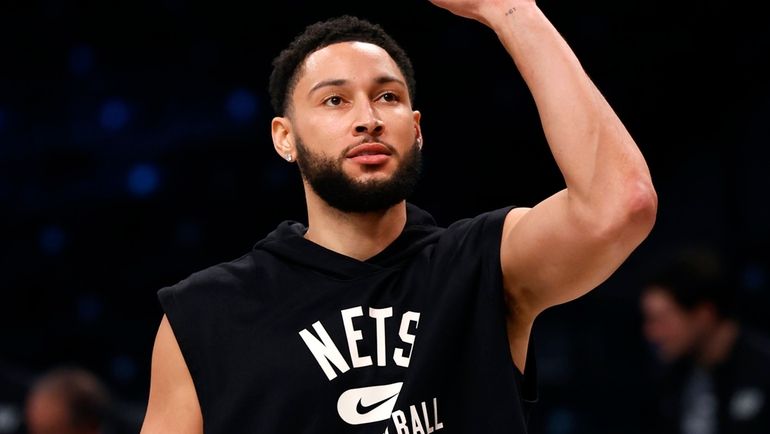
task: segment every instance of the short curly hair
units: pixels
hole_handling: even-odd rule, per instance
[[[370,43],[383,48],[393,59],[404,75],[411,100],[414,101],[416,86],[413,67],[405,51],[380,26],[356,17],[345,15],[310,25],[299,35],[273,61],[273,69],[270,76],[269,89],[272,106],[277,115],[283,116],[289,108],[291,95],[299,78],[299,73],[306,58],[312,53],[325,47],[336,43],[354,41]]]

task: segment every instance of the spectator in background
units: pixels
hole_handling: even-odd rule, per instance
[[[110,404],[110,398],[104,385],[93,375],[85,370],[72,368],[57,368],[44,375],[33,385],[27,398],[26,409],[26,422],[29,434],[104,434],[106,422]]]
[[[657,434],[770,434],[770,344],[761,337],[741,326],[733,315],[734,287],[728,283],[723,265],[715,253],[707,250],[692,250],[683,252],[652,275],[644,287],[641,298],[645,337],[652,343],[665,367],[652,408],[654,414],[646,420],[650,423],[649,432]]]

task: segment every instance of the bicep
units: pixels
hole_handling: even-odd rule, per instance
[[[631,221],[626,227],[617,224],[618,229],[605,222],[587,222],[575,215],[568,202],[567,190],[562,190],[530,209],[516,208],[509,213],[504,224],[501,246],[501,263],[505,288],[510,298],[533,317],[546,308],[578,298],[605,281],[625,260],[647,233],[636,229]]]
[[[194,384],[173,331],[165,315],[164,316],[158,330],[153,348],[150,391],[147,412],[140,434],[197,433],[203,433],[201,412]]]

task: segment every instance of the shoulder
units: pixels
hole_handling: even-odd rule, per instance
[[[255,260],[250,252],[232,261],[220,263],[193,273],[177,283],[158,290],[157,296],[165,312],[169,317],[172,324],[177,324],[180,311],[194,316],[211,311],[214,305],[227,305],[240,302],[251,293],[256,281],[254,276],[257,272]]]
[[[206,268],[193,273],[177,283],[161,289],[160,292],[176,292],[193,290],[201,288],[217,288],[237,286],[252,277],[256,271],[256,265],[255,260],[251,252],[237,259],[227,262],[223,262]]]
[[[471,218],[461,219],[450,225],[441,233],[433,257],[451,261],[459,261],[465,265],[486,263],[493,264],[496,268],[499,264],[499,255],[505,219],[513,207],[506,207],[483,213]],[[442,262],[440,266],[446,266]]]
[[[517,207],[518,208],[513,208],[506,214],[504,224],[504,233],[508,232],[515,227],[518,222],[529,212],[531,208]]]
[[[491,233],[500,235],[505,224],[509,216],[516,213],[518,208],[510,206],[501,208],[483,213],[471,218],[460,219],[446,228],[444,235],[452,237],[461,236],[467,236],[476,234]]]

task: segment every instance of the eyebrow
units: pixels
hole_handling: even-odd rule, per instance
[[[317,90],[321,88],[326,87],[343,86],[349,83],[349,80],[343,79],[331,79],[322,81],[313,86],[307,95],[310,95]],[[400,84],[406,88],[406,84],[401,80],[393,76],[388,75],[384,75],[378,77],[374,80],[376,84],[386,84],[395,82]]]

